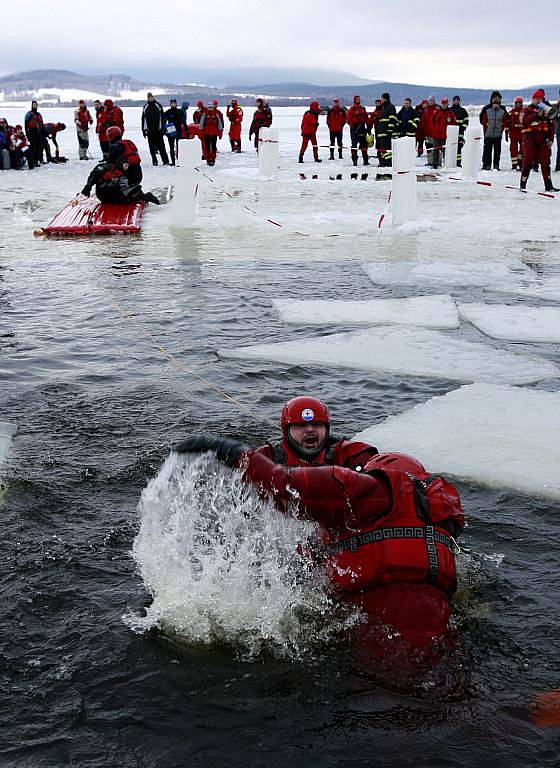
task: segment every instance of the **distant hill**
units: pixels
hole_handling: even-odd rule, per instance
[[[433,94],[438,101],[444,96],[450,98],[459,93],[464,104],[480,105],[489,102],[490,90],[482,89],[430,86],[406,83],[372,82],[357,78],[358,83],[335,84],[319,84],[313,81],[262,81],[258,84],[240,80],[222,88],[208,84],[177,83],[169,80],[164,81],[136,79],[126,74],[80,74],[67,70],[49,69],[22,72],[0,77],[0,103],[26,102],[37,96],[43,103],[74,104],[82,97],[89,99],[110,97],[118,100],[121,105],[136,105],[144,102],[146,91],[151,90],[164,101],[173,96],[193,102],[199,99],[206,101],[217,97],[222,104],[235,96],[241,104],[253,104],[256,96],[264,95],[275,106],[304,104],[315,97],[325,106],[336,96],[347,104],[351,103],[354,95],[359,94],[364,102],[371,105],[383,92],[388,91],[395,105],[401,104],[405,97],[410,97],[415,104]],[[504,103],[512,103],[515,95],[522,95],[525,100],[529,100],[537,85],[516,89],[501,89]],[[549,100],[557,101],[559,85],[544,85]],[[302,70],[277,70],[280,74],[291,71],[301,74]],[[260,74],[273,70],[264,68],[259,70]]]

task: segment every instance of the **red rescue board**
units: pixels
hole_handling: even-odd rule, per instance
[[[140,232],[142,216],[145,205],[143,201],[126,204],[120,204],[100,203],[97,197],[79,201],[77,205],[69,204],[63,208],[41,232],[47,236],[84,235],[109,235],[115,233],[123,233],[134,234]]]

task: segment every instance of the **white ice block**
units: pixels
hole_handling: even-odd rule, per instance
[[[461,318],[471,323],[488,336],[498,339],[515,341],[560,343],[560,309],[548,307],[531,307],[519,304],[514,306],[477,303],[467,303],[458,305]]]
[[[455,285],[461,286],[489,287],[496,290],[505,289],[505,285],[517,286],[520,278],[532,279],[531,271],[518,263],[514,264],[501,263],[495,264],[485,264],[478,261],[470,263],[458,262],[408,262],[377,262],[364,265],[364,270],[373,283],[381,285],[430,285],[435,287]]]
[[[258,165],[259,177],[272,178],[277,176],[278,172],[279,144],[279,135],[278,131],[268,128],[261,128],[259,132]]]
[[[170,223],[173,228],[182,228],[192,226],[196,220],[200,179],[200,172],[195,168],[200,162],[201,145],[197,138],[181,142],[180,164],[175,170],[175,184],[170,217]]]
[[[438,329],[453,329],[459,326],[458,312],[454,301],[447,294],[396,299],[350,300],[273,300],[284,322],[292,324],[313,325],[337,324],[356,325],[407,325]]]
[[[218,354],[224,357],[251,360],[271,360],[294,365],[329,367],[345,367],[369,371],[415,376],[424,376],[469,382],[482,381],[524,384],[558,376],[560,371],[553,363],[523,354],[518,354],[442,334],[432,330],[390,327],[382,327],[355,332],[334,334],[315,338],[218,350]]]
[[[506,487],[547,497],[560,498],[560,393],[479,383],[465,386],[419,405],[408,411],[392,417],[359,433],[355,438],[373,443],[382,451],[405,452],[417,457],[432,472],[448,473],[456,477],[496,487]]]
[[[523,281],[513,284],[505,282],[492,287],[496,292],[512,294],[524,297],[538,298],[549,301],[560,302],[560,279],[556,278],[549,278],[545,280],[531,275],[530,279],[523,279]]]
[[[411,221],[417,221],[417,185],[414,167],[415,163],[415,139],[411,137],[404,137],[392,141],[392,164],[393,168],[391,194],[392,226],[399,226]]]
[[[3,461],[9,449],[13,437],[17,430],[17,426],[7,422],[0,422],[0,463]]]
[[[446,140],[446,146],[444,160],[444,168],[448,170],[453,170],[457,168],[458,141],[459,137],[459,126],[455,125],[447,125]]]
[[[462,165],[461,176],[464,178],[476,178],[481,167],[481,161],[483,144],[482,137],[482,125],[469,125],[464,134],[465,142],[462,153]]]

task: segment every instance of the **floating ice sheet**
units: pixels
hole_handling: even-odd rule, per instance
[[[337,324],[372,325],[408,325],[439,329],[453,329],[459,326],[457,307],[449,295],[434,295],[397,299],[377,299],[365,301],[325,300],[275,300],[274,303],[285,323],[313,325]]]
[[[361,432],[356,438],[370,442],[383,451],[397,451],[409,453],[420,459],[430,471],[448,473],[460,478],[496,487],[505,487],[549,497],[560,497],[560,428],[560,393],[479,383],[465,386],[429,401]]]
[[[290,364],[314,365],[326,368],[333,366],[416,376],[426,376],[464,381],[487,381],[523,384],[557,376],[560,370],[551,363],[534,357],[492,348],[482,343],[474,343],[430,330],[390,327],[383,327],[354,332],[335,334],[309,339],[217,350],[221,356],[241,359],[272,360]]]
[[[387,285],[411,285],[426,284],[438,287],[444,285],[485,287],[506,282],[512,285],[517,278],[531,278],[532,274],[528,268],[519,264],[509,265],[505,263],[493,264],[475,262],[469,263],[443,262],[384,262],[365,264],[364,269],[369,278],[376,284]]]
[[[524,297],[538,298],[549,301],[560,302],[560,279],[556,278],[541,278],[535,277],[528,281],[524,279],[522,284],[518,283],[511,284],[505,283],[493,285],[491,289],[497,292],[518,295]]]
[[[552,342],[560,343],[560,309],[548,307],[531,307],[519,304],[513,306],[478,303],[467,303],[459,305],[460,316],[477,327],[484,333],[496,339],[533,342]]]
[[[2,462],[9,448],[13,436],[17,430],[17,426],[6,422],[0,422],[0,463]]]

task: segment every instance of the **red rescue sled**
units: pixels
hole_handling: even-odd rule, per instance
[[[49,236],[82,235],[108,235],[116,233],[134,234],[140,232],[142,216],[145,205],[143,201],[125,204],[118,204],[102,203],[95,197],[78,201],[77,205],[67,204],[40,233]]]

